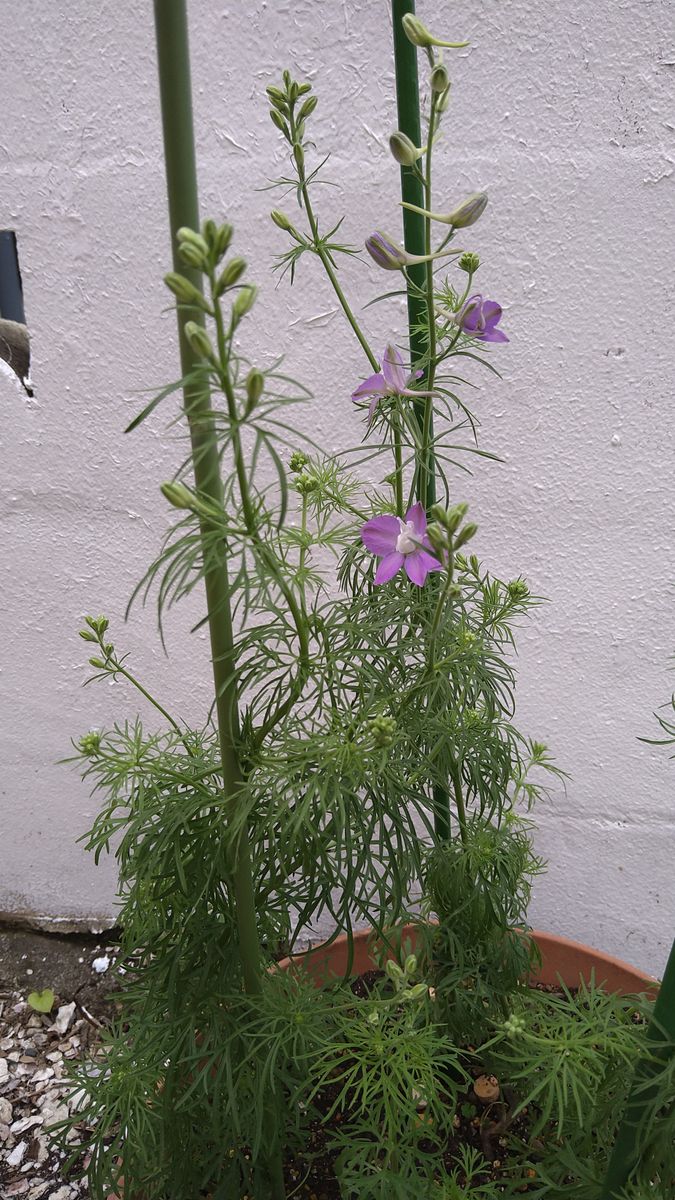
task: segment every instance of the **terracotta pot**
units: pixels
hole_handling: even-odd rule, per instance
[[[607,990],[619,994],[650,992],[659,986],[654,978],[622,961],[585,945],[563,937],[535,930],[531,932],[541,954],[542,962],[532,981],[547,984],[556,984],[560,977],[567,986],[574,987],[578,985],[580,977],[587,983],[593,975],[597,986],[604,985]],[[342,935],[329,944],[319,946],[304,954],[281,960],[279,967],[286,971],[293,963],[303,966],[319,984],[327,979],[344,977],[349,951],[348,938]],[[364,930],[354,934],[351,975],[364,974],[375,966],[371,951],[371,931]],[[417,939],[416,926],[410,924],[403,929],[403,939],[409,939],[414,949]]]

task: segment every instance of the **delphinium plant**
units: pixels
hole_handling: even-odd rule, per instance
[[[547,994],[527,985],[537,953],[526,932],[531,879],[542,869],[532,847],[529,813],[549,777],[561,778],[546,748],[514,725],[513,628],[536,602],[523,578],[499,581],[471,551],[477,529],[458,484],[457,459],[471,451],[476,424],[461,392],[464,369],[475,364],[495,372],[495,351],[507,341],[500,304],[477,290],[478,256],[462,240],[484,212],[488,198],[481,191],[438,213],[431,190],[433,154],[450,103],[450,76],[442,52],[460,44],[433,37],[406,2],[393,4],[400,128],[390,142],[402,175],[404,245],[384,231],[365,231],[366,262],[407,298],[409,323],[377,348],[340,279],[340,257],[357,253],[337,225],[325,231],[314,200],[323,157],[308,134],[317,96],[288,71],[268,91],[273,122],[288,145],[289,175],[277,184],[298,203],[271,214],[288,241],[275,265],[291,279],[333,288],[363,353],[364,378],[342,381],[344,401],[363,410],[364,443],[357,455],[326,453],[308,439],[300,449],[293,419],[296,405],[314,402],[277,360],[250,361],[243,350],[257,297],[228,225],[198,218],[184,4],[156,2],[156,14],[174,267],[165,280],[177,303],[182,372],[130,425],[134,430],[159,403],[179,394],[191,452],[162,492],[177,517],[138,592],[157,595],[159,610],[203,588],[213,670],[213,706],[198,725],[189,724],[139,678],[105,617],[88,617],[83,630],[95,675],[137,689],[158,716],[151,728],[134,716],[80,739],[77,759],[103,805],[87,840],[96,857],[114,847],[120,870],[123,983],[102,1058],[77,1074],[79,1154],[85,1145],[91,1195],[103,1198],[124,1174],[125,1197],[152,1200],[318,1195],[365,1199],[596,1195],[637,1061],[653,1059],[645,1033],[646,1002],[609,997],[593,985]],[[319,919],[347,937],[345,979],[313,979],[301,952]],[[651,1195],[666,1196],[674,1167],[672,1149],[643,1122],[638,1138]],[[357,925],[373,930],[372,971],[356,988],[350,982]],[[650,1076],[652,1115],[663,1114],[673,1095],[670,1067]],[[417,53],[427,68],[427,114],[422,145],[417,94]],[[295,949],[290,971],[275,965]]]

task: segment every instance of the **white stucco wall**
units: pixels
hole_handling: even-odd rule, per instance
[[[480,286],[503,302],[510,345],[499,352],[504,382],[484,378],[474,405],[483,423],[483,446],[503,455],[503,465],[476,460],[474,477],[457,476],[457,499],[468,499],[480,527],[476,550],[504,578],[521,572],[550,603],[538,611],[520,641],[520,724],[553,747],[572,779],[539,814],[539,845],[552,864],[537,886],[533,921],[659,971],[674,933],[675,764],[635,739],[656,729],[649,712],[667,699],[673,680],[666,663],[675,650],[673,506],[675,501],[675,12],[669,0],[562,0],[558,3],[429,0],[418,10],[432,27],[472,38],[472,48],[452,55],[453,115],[437,157],[438,206],[445,207],[480,185],[490,191],[491,208],[465,243],[482,254]],[[17,230],[37,392],[32,401],[0,373],[0,534],[2,545],[0,911],[108,922],[114,915],[113,865],[95,866],[75,840],[92,818],[93,804],[75,775],[56,762],[69,751],[69,737],[135,709],[135,700],[105,685],[83,691],[85,648],[76,635],[83,613],[104,611],[138,669],[179,713],[200,715],[207,696],[208,666],[205,639],[187,636],[194,608],[169,622],[170,662],[163,658],[149,611],[122,629],[124,603],[156,548],[167,514],[157,486],[170,475],[180,452],[159,413],[131,438],[120,431],[143,402],[138,390],[165,383],[177,371],[173,317],[160,279],[169,262],[151,3],[23,2],[4,23],[0,91],[0,226]],[[267,115],[264,89],[286,65],[315,81],[320,103],[314,119],[317,144],[334,152],[324,202],[327,215],[346,213],[345,236],[357,243],[375,226],[398,229],[397,172],[385,146],[394,121],[389,19],[385,0],[258,0],[245,4],[192,0],[191,29],[203,212],[235,222],[238,242],[262,288],[257,325],[246,331],[254,356],[286,351],[288,369],[317,396],[305,421],[328,446],[353,445],[362,431],[348,398],[364,364],[317,269],[311,263],[294,289],[276,288],[267,270],[284,237],[266,218],[275,198],[257,189],[280,170],[282,149]],[[369,309],[373,341],[404,328],[400,309]],[[381,289],[382,277],[367,262],[345,273],[365,301]]]

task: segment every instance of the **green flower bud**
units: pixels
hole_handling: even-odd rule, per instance
[[[218,263],[228,250],[232,240],[233,234],[233,228],[231,224],[225,223],[218,228],[214,247]]]
[[[469,522],[461,529],[456,539],[455,546],[459,548],[474,537],[478,529],[477,524]]]
[[[215,249],[218,233],[218,228],[215,222],[211,217],[202,222],[201,233],[209,248],[211,250]]]
[[[297,90],[298,96],[304,95],[311,91],[312,87],[311,83],[306,82],[298,85]]]
[[[198,269],[203,270],[205,266],[205,255],[190,242],[179,245],[179,254],[183,262],[187,265]]]
[[[466,41],[458,42],[443,41],[434,37],[415,14],[407,13],[402,18],[402,26],[407,38],[411,43],[419,48],[439,47],[462,48],[470,43]]]
[[[446,530],[450,533],[454,533],[460,524],[465,515],[468,510],[468,503],[462,502],[447,509],[442,504],[434,504],[430,510],[430,515]]]
[[[240,257],[235,257],[230,260],[221,273],[216,283],[215,290],[216,296],[220,296],[229,288],[235,285],[244,273],[247,265],[244,259]]]
[[[196,353],[212,362],[217,361],[212,344],[208,335],[203,327],[195,322],[189,320],[184,327],[184,333],[191,347]]]
[[[289,231],[293,229],[293,227],[288,217],[281,210],[273,210],[270,214],[271,219],[276,226],[285,231]]]
[[[306,464],[310,461],[308,456],[302,450],[295,450],[291,455],[289,462],[289,467],[292,473],[296,473],[301,472]]]
[[[185,509],[192,510],[195,498],[193,494],[185,485],[175,482],[168,482],[161,485],[160,489],[165,498],[170,504],[178,509],[185,510]]]
[[[319,99],[314,95],[307,98],[303,103],[298,114],[298,121],[302,122],[308,118],[315,110]]]
[[[417,969],[417,959],[414,954],[410,954],[406,959],[404,965],[404,971],[407,976],[413,975]]]
[[[206,312],[212,312],[211,307],[201,291],[187,279],[178,273],[170,272],[164,278],[164,282],[180,302],[196,306]]]
[[[209,248],[206,240],[201,234],[187,227],[180,227],[176,235],[179,246],[189,244],[193,246],[204,256],[208,255]]]
[[[388,748],[393,742],[397,727],[397,723],[395,719],[389,716],[378,716],[371,719],[369,723],[369,728],[373,737],[374,743],[377,748]]]
[[[423,150],[416,147],[412,141],[407,135],[400,131],[397,131],[390,136],[389,144],[392,155],[396,161],[401,165],[409,167],[413,166],[422,155]]]
[[[446,534],[441,525],[437,522],[432,522],[427,527],[426,533],[432,548],[439,556],[448,549],[448,542]]]
[[[438,96],[436,103],[436,111],[440,114],[445,113],[449,105],[451,93],[451,87],[449,84],[446,90]]]
[[[247,377],[245,386],[247,397],[246,416],[250,413],[261,398],[264,388],[264,375],[258,368],[252,368]]]
[[[452,583],[449,587],[447,591],[447,595],[448,599],[455,601],[461,599],[462,594],[462,590],[461,586],[457,583]]]
[[[106,666],[105,662],[99,658],[93,657],[89,659],[89,664],[98,670],[104,670]]]
[[[82,754],[89,756],[93,756],[98,753],[101,742],[101,736],[98,731],[92,730],[81,737],[78,743],[78,747]]]
[[[425,983],[419,983],[411,987],[406,989],[400,993],[400,999],[406,1002],[411,1002],[419,999],[423,996],[427,996],[428,988]]]
[[[79,630],[79,635],[83,640],[97,644],[99,639],[94,633],[87,629]]]
[[[233,302],[232,313],[233,318],[236,324],[251,310],[255,302],[257,294],[257,287],[251,284],[242,286]]]
[[[404,980],[404,973],[399,964],[392,959],[388,959],[385,966],[385,973],[392,982],[399,983]]]
[[[439,62],[432,69],[430,75],[430,86],[432,91],[438,94],[443,93],[450,87],[450,81],[447,69],[443,63]]]
[[[293,146],[293,154],[297,168],[300,173],[304,173],[304,165],[305,159],[303,147],[300,143],[296,142]]]
[[[460,258],[457,265],[462,270],[469,274],[474,274],[477,270],[480,264],[480,260],[478,254],[471,252],[465,252]]]
[[[290,141],[290,135],[288,126],[282,115],[274,107],[270,111],[270,118],[277,128],[282,132],[286,139]]]
[[[447,218],[447,223],[452,225],[456,228],[465,228],[474,224],[480,218],[486,207],[489,199],[486,192],[476,192],[465,199]]]
[[[286,94],[278,88],[270,85],[266,89],[266,93],[270,101],[285,104],[286,102]]]

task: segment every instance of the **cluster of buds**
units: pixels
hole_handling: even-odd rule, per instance
[[[214,317],[214,303],[229,290],[238,288],[232,304],[231,322],[233,329],[253,306],[257,293],[255,286],[249,284],[239,285],[247,265],[244,259],[238,256],[232,258],[217,272],[232,242],[233,228],[228,224],[218,225],[212,219],[204,221],[199,232],[183,226],[177,232],[178,253],[185,266],[206,275],[210,281],[211,301],[203,295],[198,277],[191,279],[178,272],[169,272],[163,281],[179,302]],[[211,341],[200,320],[192,320],[185,323],[184,334],[195,353],[217,367],[218,359]]]
[[[211,218],[202,223],[200,232],[184,227],[179,228],[177,232],[178,253],[185,265],[205,273],[215,270],[227,252],[232,241],[233,227],[227,223],[219,226]]]
[[[99,670],[109,669],[114,653],[114,648],[113,644],[104,640],[109,623],[107,618],[103,616],[96,617],[86,616],[85,621],[85,628],[79,631],[79,636],[84,640],[98,645],[104,657],[93,657],[89,659],[89,664]]]
[[[460,257],[457,264],[460,269],[471,275],[475,274],[480,265],[480,260],[478,254],[474,252],[465,252]]]
[[[506,586],[508,595],[511,600],[516,603],[524,600],[528,597],[530,593],[528,585],[521,577],[508,582]]]
[[[311,83],[299,83],[293,80],[289,72],[285,70],[282,77],[283,87],[268,86],[266,90],[271,107],[270,118],[292,148],[298,170],[302,173],[304,169],[304,160],[303,143],[306,121],[316,108],[317,96],[307,94],[311,92]],[[300,108],[296,110],[297,101],[302,101]]]
[[[91,730],[80,738],[77,744],[78,748],[82,754],[88,757],[93,757],[99,752],[101,741],[101,734],[95,730]]]
[[[289,468],[292,473],[297,474],[303,471],[304,467],[310,462],[309,457],[301,450],[296,450],[291,453],[289,464]]]
[[[412,982],[417,971],[417,958],[413,953],[406,957],[403,968],[393,959],[386,960],[385,973],[394,986],[397,1001],[410,1002],[428,996],[429,990],[426,983],[420,982],[416,984]]]
[[[503,1023],[503,1029],[507,1036],[515,1039],[525,1033],[527,1027],[526,1022],[522,1015],[516,1014],[510,1014]]]
[[[427,527],[427,535],[435,552],[441,557],[448,553],[459,549],[475,536],[478,527],[473,521],[461,526],[469,506],[463,502],[447,508],[440,504],[433,505],[430,511],[432,521]]]
[[[301,496],[307,496],[318,489],[318,481],[316,477],[309,472],[305,471],[300,471],[302,472],[296,475],[295,484],[296,489]]]
[[[393,743],[397,727],[397,722],[393,717],[384,715],[373,717],[369,722],[369,730],[372,735],[375,747],[379,749],[384,749],[390,747]]]

